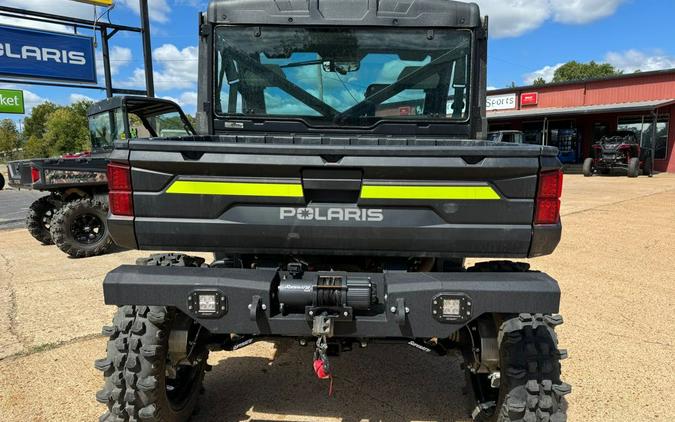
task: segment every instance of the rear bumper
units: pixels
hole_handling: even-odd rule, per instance
[[[522,313],[555,313],[559,312],[560,292],[557,282],[545,274],[536,272],[514,273],[404,273],[393,272],[372,274],[340,273],[346,279],[369,280],[374,287],[377,299],[372,308],[361,313],[355,311],[346,318],[341,309],[334,323],[334,335],[340,337],[367,338],[386,338],[447,337],[481,315],[487,313],[517,314]],[[105,303],[111,305],[154,305],[175,307],[194,318],[212,333],[303,337],[312,335],[312,320],[307,307],[304,312],[281,312],[278,290],[285,277],[291,279],[288,273],[271,270],[250,270],[203,268],[123,266],[109,273],[104,282]],[[201,292],[219,293],[219,313],[206,317],[195,314],[194,295]],[[461,302],[461,315],[451,320],[443,320],[432,313],[439,308],[433,303],[440,297],[460,298]],[[305,273],[301,279],[310,281],[318,278],[319,273]]]

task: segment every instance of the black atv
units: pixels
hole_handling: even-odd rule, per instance
[[[641,169],[643,174],[652,177],[653,175],[653,162],[650,151],[641,147],[640,143],[635,133],[631,131],[619,131],[611,135],[603,137],[593,145],[593,156],[586,159],[583,165],[583,173],[585,177],[590,177],[597,173],[606,174],[611,174],[612,170],[618,168],[626,170],[629,178],[637,178]]]

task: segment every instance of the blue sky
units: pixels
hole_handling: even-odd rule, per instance
[[[478,0],[483,12],[491,17],[491,33],[488,82],[490,87],[501,88],[512,83],[525,84],[539,76],[550,79],[556,66],[569,60],[590,61],[608,61],[626,72],[675,68],[675,0]],[[157,95],[177,100],[188,112],[194,113],[196,106],[197,52],[197,13],[206,8],[207,0],[151,0],[152,37]],[[141,40],[137,35],[120,33],[112,39],[114,81],[118,87],[143,88]],[[63,104],[85,97],[96,100],[105,97],[102,91],[42,87],[30,85],[15,85],[24,90],[29,108],[45,100]],[[93,7],[67,0],[2,0],[3,4],[46,11],[55,10],[76,16],[91,18],[94,14]],[[137,0],[118,0],[110,15],[114,23],[138,25]],[[0,19],[0,23],[36,25],[15,20]],[[0,115],[0,118],[10,117],[20,120],[23,116]],[[48,28],[63,30],[68,28]],[[99,79],[102,85],[102,72]]]

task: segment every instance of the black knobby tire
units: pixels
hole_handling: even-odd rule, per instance
[[[634,157],[629,160],[628,164],[627,173],[629,178],[636,178],[639,176],[640,168],[640,163],[639,158],[635,157]]]
[[[31,204],[26,219],[26,228],[33,237],[44,245],[50,245],[54,243],[50,232],[51,223],[55,214],[62,205],[58,197],[51,195],[40,198]]]
[[[160,421],[172,422],[187,421],[196,410],[198,398],[203,389],[202,385],[204,373],[209,367],[207,363],[208,351],[199,340],[199,334],[201,330],[197,330],[196,343],[191,355],[196,357],[198,364],[194,366],[190,378],[192,382],[172,391],[178,391],[181,395],[170,400],[167,390],[166,366],[168,357],[168,340],[175,323],[179,320],[186,321],[187,317],[170,308],[155,306],[122,306],[113,319],[113,326],[103,328],[103,334],[109,337],[106,358],[95,361],[95,367],[104,373],[105,383],[103,389],[96,393],[96,400],[107,405],[108,411],[100,417],[100,421],[105,422]],[[203,265],[204,259],[180,254],[157,254],[150,257],[137,260],[137,265],[160,265],[184,267],[198,267]]]
[[[503,322],[499,332],[500,358],[500,384],[495,406],[474,414],[474,420],[488,422],[565,422],[567,418],[567,404],[565,396],[571,392],[571,387],[561,381],[561,371],[560,360],[566,357],[566,352],[559,350],[554,328],[562,323],[562,317],[539,314],[522,314]]]
[[[113,319],[113,326],[103,328],[103,334],[109,337],[106,358],[95,361],[95,367],[103,372],[105,381],[104,388],[96,393],[96,400],[108,406],[108,410],[98,419],[103,422],[130,422],[135,421],[160,422],[174,422],[187,421],[195,411],[202,388],[204,373],[207,367],[208,351],[201,346],[190,355],[195,357],[195,365],[178,366],[175,379],[170,379],[167,375],[167,370],[170,366],[168,354],[169,347],[168,342],[172,328],[180,316],[174,309],[156,306],[122,306]]]
[[[583,166],[583,175],[586,177],[592,177],[594,173],[594,164],[593,166],[594,161],[592,158],[588,158],[584,161]]]
[[[644,162],[642,171],[643,175],[650,177],[653,177],[653,165],[652,160],[649,156]]]
[[[113,245],[108,229],[107,220],[108,206],[105,202],[89,198],[82,198],[65,204],[52,218],[50,233],[53,241],[62,251],[71,256],[77,258],[96,256],[101,255],[109,251]]]
[[[5,184],[5,180],[4,176],[0,173],[0,190],[4,189]]]

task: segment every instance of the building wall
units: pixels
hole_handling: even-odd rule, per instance
[[[517,88],[513,90],[504,90],[488,93],[488,95],[496,94],[517,93],[519,98],[524,93],[535,92],[539,94],[538,104],[531,106],[520,106],[519,101],[516,109],[560,108],[613,104],[675,99],[675,71],[669,72],[652,73],[633,77],[624,77],[613,79],[551,86]],[[644,113],[626,113],[624,114],[606,114],[571,116],[580,132],[583,142],[582,154],[586,157],[590,156],[592,146],[593,130],[593,123],[600,122],[607,124],[610,131],[616,130],[618,117],[627,116],[636,116]],[[661,171],[675,172],[675,105],[659,110],[660,114],[670,113],[668,154],[666,160],[656,160],[654,169]],[[510,120],[490,122],[496,125],[498,129],[506,128],[518,130],[522,130],[524,119],[515,118]],[[528,118],[527,121],[539,120],[539,118]]]
[[[657,100],[675,99],[675,72],[665,74],[649,75],[642,77],[634,77],[574,84],[519,88],[514,91],[519,94],[530,92],[539,92],[539,105],[518,107],[524,109],[572,107],[611,104]],[[504,89],[498,93],[505,93]]]

